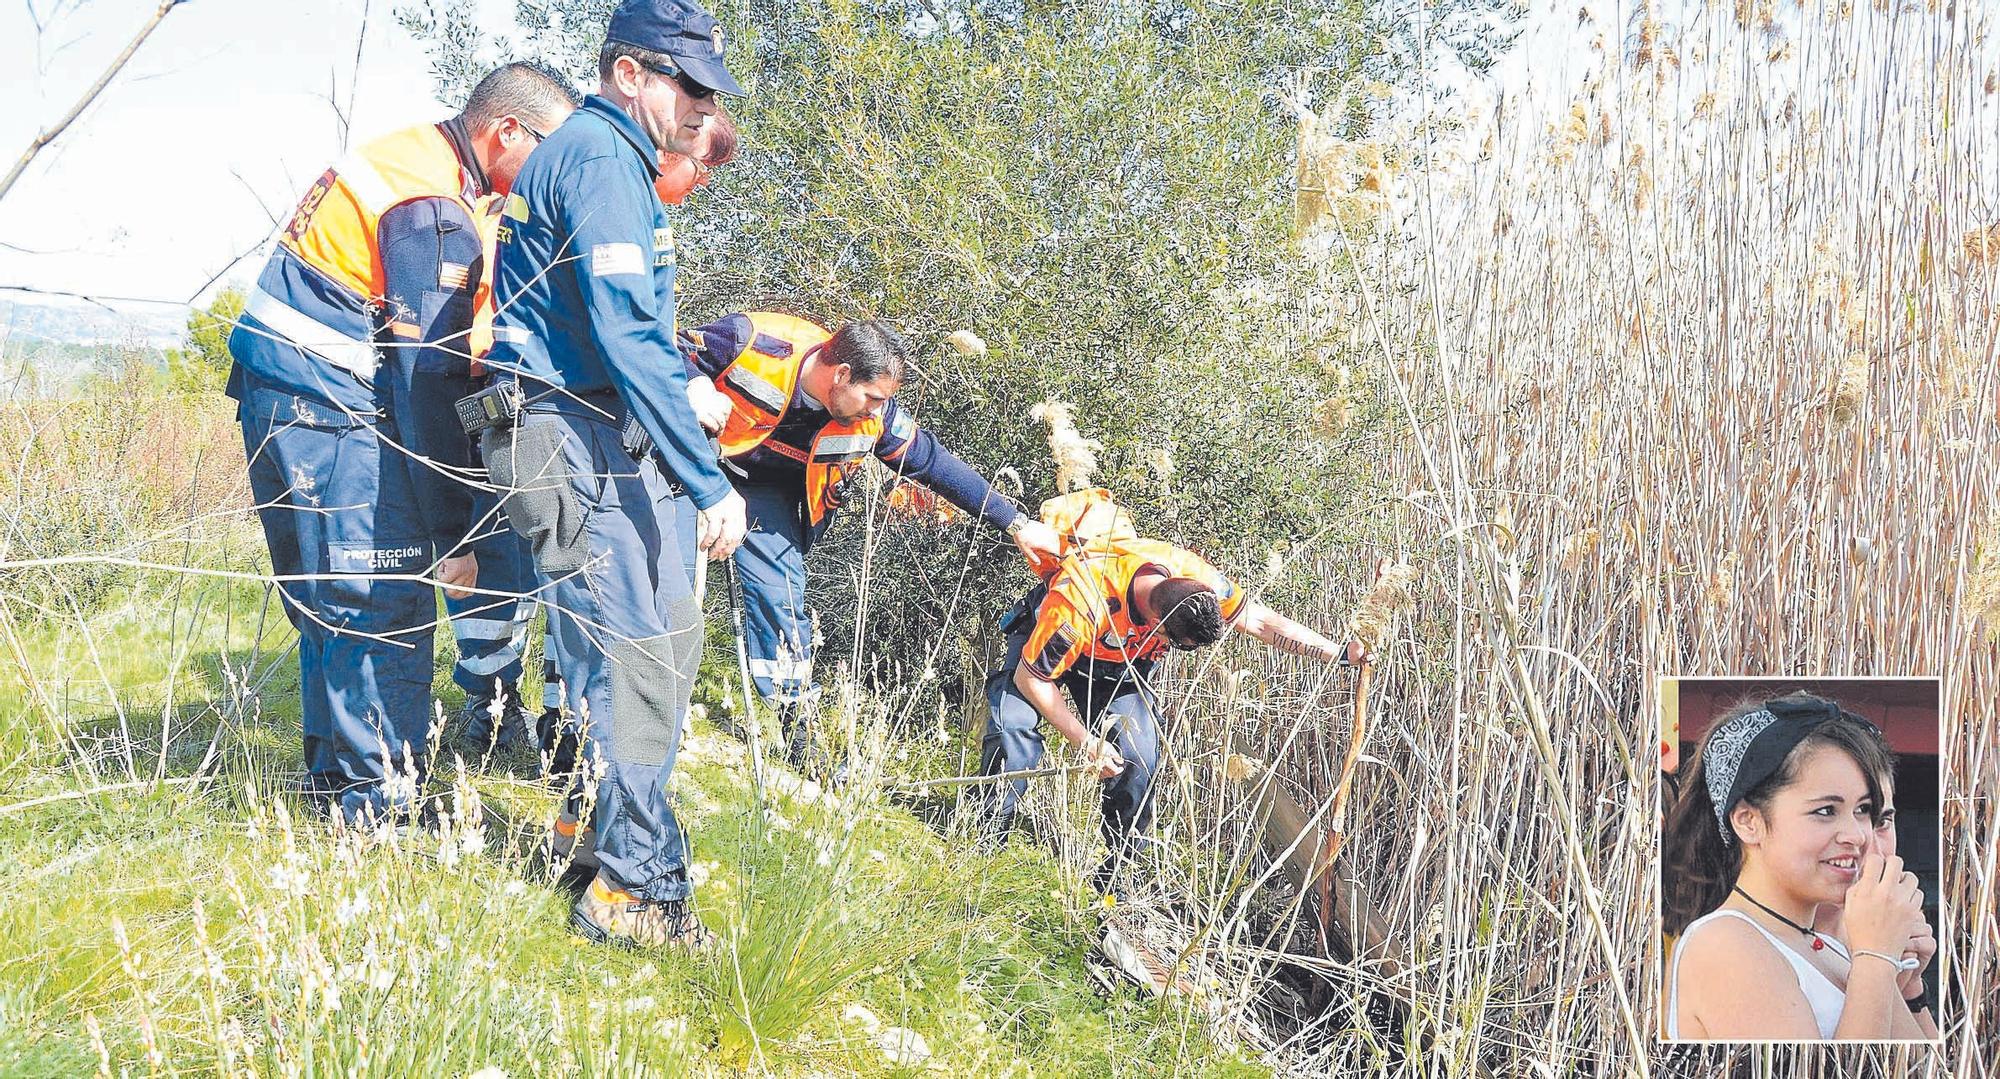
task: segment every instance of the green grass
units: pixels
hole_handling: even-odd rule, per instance
[[[588,945],[565,930],[569,896],[536,874],[528,850],[555,810],[554,794],[502,775],[433,778],[465,816],[441,837],[378,845],[335,835],[274,792],[299,763],[288,632],[274,608],[257,640],[260,589],[239,585],[184,586],[177,608],[168,582],[144,578],[89,621],[94,655],[73,623],[12,621],[22,660],[0,675],[0,806],[56,797],[0,816],[0,1075],[71,1075],[95,1071],[102,1055],[115,1073],[455,1075],[495,1066],[511,1075],[848,1074],[1112,1075],[1263,1074],[1210,1044],[1186,1007],[1102,994],[1084,968],[1096,926],[1084,897],[1064,887],[1051,857],[1026,842],[986,859],[876,798],[776,793],[760,822],[739,744],[699,723],[676,772],[677,803],[692,831],[703,919],[724,938],[716,954],[632,953]],[[219,739],[216,777],[182,785],[101,790],[127,781],[125,731],[142,779],[159,767],[162,708],[174,697],[165,774],[188,776]],[[921,1036],[931,1055],[896,1063],[881,1048],[895,1027]],[[244,707],[233,706],[226,669],[274,672]],[[440,693],[454,706],[447,647],[440,655]],[[711,648],[711,665],[734,663],[728,652]],[[705,694],[727,676],[710,671]]]

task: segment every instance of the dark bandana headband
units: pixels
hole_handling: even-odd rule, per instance
[[[1732,718],[1710,738],[1705,751],[1706,783],[1724,845],[1733,845],[1737,840],[1728,824],[1729,812],[1745,795],[1779,770],[1793,749],[1818,728],[1844,714],[1875,731],[1874,726],[1826,701],[1803,707],[1776,700],[1763,708]],[[1786,714],[1780,717],[1770,707],[1778,704]]]

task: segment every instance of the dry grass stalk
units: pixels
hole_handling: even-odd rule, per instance
[[[1052,458],[1057,467],[1056,485],[1058,490],[1065,492],[1079,490],[1089,486],[1098,466],[1097,454],[1105,448],[1101,442],[1083,437],[1074,423],[1072,405],[1052,399],[1034,405],[1030,411],[1030,417],[1049,426],[1049,442]]]
[[[1411,587],[1417,579],[1417,570],[1406,561],[1384,565],[1375,583],[1347,623],[1349,636],[1362,642],[1370,652],[1376,652],[1389,634],[1396,615],[1412,606]]]

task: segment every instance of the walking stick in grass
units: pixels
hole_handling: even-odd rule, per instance
[[[1393,563],[1386,558],[1377,561],[1372,588],[1350,621],[1348,628],[1350,637],[1362,644],[1364,650],[1357,667],[1350,738],[1331,800],[1325,859],[1329,866],[1344,842],[1347,803],[1367,730],[1367,703],[1374,655],[1385,638],[1396,613],[1410,603],[1409,587],[1416,574],[1407,563]],[[1321,891],[1327,888],[1326,878],[1322,876]]]

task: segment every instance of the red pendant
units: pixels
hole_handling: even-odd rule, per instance
[[[1824,940],[1816,935],[1812,942],[1812,949],[1816,951],[1823,950],[1825,946]]]

